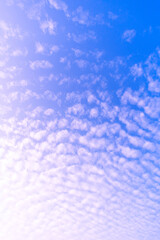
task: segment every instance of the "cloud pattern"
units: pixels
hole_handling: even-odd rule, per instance
[[[113,13],[109,8],[107,13],[108,23],[101,12],[93,13],[81,6],[76,6],[73,10],[70,2],[51,0],[47,1],[30,1],[7,1],[7,4],[1,3],[3,9],[11,13],[11,20],[4,14],[0,21],[0,33],[2,37],[0,44],[0,135],[0,238],[6,240],[31,240],[35,239],[44,240],[82,239],[87,240],[121,239],[136,240],[157,240],[160,234],[160,126],[159,122],[160,112],[160,86],[159,82],[160,72],[160,51],[158,47],[144,59],[137,61],[130,56],[113,56],[108,59],[105,55],[105,45],[99,43],[99,28],[107,28],[111,30],[115,27],[113,22],[119,21],[119,13]],[[132,38],[136,35],[136,30],[124,30],[118,37],[132,44]],[[20,16],[15,18],[15,14]],[[18,21],[21,17],[22,22]]]

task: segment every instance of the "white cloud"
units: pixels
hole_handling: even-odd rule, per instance
[[[36,49],[36,53],[43,53],[45,49],[44,50],[44,46],[40,43],[38,41],[35,45]]]
[[[96,108],[92,108],[90,111],[90,117],[93,118],[97,118],[99,114],[98,111],[98,109]]]
[[[75,117],[71,124],[71,128],[74,129],[80,130],[84,131],[85,129],[85,131],[88,130],[88,123],[81,120],[82,119],[77,119]]]
[[[128,42],[130,43],[132,40],[136,35],[136,31],[133,29],[129,30],[127,30],[123,33],[122,38],[123,39]]]
[[[83,53],[80,49],[73,49],[75,48],[72,49],[76,57],[80,57],[84,54]]]
[[[51,19],[49,20],[48,20],[41,22],[40,27],[44,33],[48,32],[49,34],[54,35],[55,35],[55,32],[57,25],[58,24]]]
[[[33,70],[40,68],[45,69],[54,67],[53,66],[49,61],[45,60],[37,60],[35,61],[31,61],[30,64],[30,68]]]
[[[27,56],[28,52],[27,49],[23,50],[17,49],[12,52],[12,56],[16,57],[21,56]]]
[[[88,62],[87,61],[82,59],[77,59],[79,60],[75,60],[76,63],[79,68],[85,68],[88,64]]]
[[[87,100],[89,104],[90,102],[90,104],[93,103],[99,104],[99,101],[98,100],[93,94],[89,93],[88,94]]]
[[[72,20],[75,22],[79,22],[77,23],[84,25],[89,25],[90,23],[89,17],[89,13],[88,11],[84,11],[82,7],[78,7],[72,14],[73,14]]]
[[[58,127],[61,129],[62,128],[66,128],[68,125],[68,120],[64,118],[62,119],[60,119],[58,123]]]
[[[49,2],[51,5],[52,6],[57,10],[61,10],[64,11],[68,16],[67,11],[68,7],[65,2],[64,2],[60,0],[49,0]]]
[[[110,11],[108,13],[108,18],[112,20],[115,20],[119,17],[117,15]]]
[[[135,64],[135,65],[131,67],[131,74],[136,77],[139,77],[143,75],[143,69],[141,65],[142,64]]]
[[[158,97],[153,97],[155,98],[150,98],[146,99],[146,102],[144,108],[145,112],[151,117],[154,118],[159,118],[160,112],[160,98]]]
[[[28,15],[29,19],[34,19],[39,21],[41,19],[42,11],[45,6],[45,1],[41,0],[42,1],[38,1],[36,4],[36,2],[32,5],[31,6],[28,12],[27,13],[27,17]],[[22,2],[19,4],[22,4],[23,7],[21,8],[24,8],[24,6]]]
[[[149,91],[154,92],[160,93],[160,84],[159,80],[151,80],[148,85],[148,87]]]
[[[22,39],[23,37],[23,36],[18,26],[14,26],[5,22],[6,21],[1,20],[0,23],[0,31],[4,32],[3,33],[3,37],[6,39],[13,38],[18,38]]]
[[[87,33],[80,34],[76,34],[72,33],[74,34],[68,33],[68,37],[69,39],[73,39],[73,41],[77,42],[75,43],[80,43],[84,41],[88,40],[92,39],[90,40],[95,40],[96,38],[95,32],[94,31],[90,31]]]
[[[44,113],[46,116],[49,116],[53,114],[54,112],[55,111],[51,108],[49,108],[45,110]]]
[[[40,130],[42,131],[35,132],[31,132],[30,134],[31,138],[32,138],[37,141],[39,141],[46,135],[46,131],[44,130]]]
[[[59,46],[55,45],[53,45],[50,49],[50,54],[51,54],[55,53],[59,51]]]
[[[73,106],[68,108],[68,113],[71,114],[72,114],[72,113],[76,115],[79,114],[81,115],[84,114],[84,106],[81,104],[76,104]]]

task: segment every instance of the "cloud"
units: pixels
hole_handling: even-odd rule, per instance
[[[160,82],[157,80],[151,80],[149,83],[148,87],[149,91],[154,92],[160,93]]]
[[[4,38],[6,39],[13,38],[17,38],[22,39],[23,37],[23,35],[20,30],[18,26],[13,26],[2,20],[0,22],[0,31],[2,31],[3,35]]]
[[[95,118],[98,117],[98,113],[99,115],[98,110],[97,108],[92,108],[90,111],[90,116],[91,118]]]
[[[130,89],[129,89],[125,91],[121,98],[122,103],[127,104],[128,102],[134,105],[135,105],[140,108],[143,108],[146,114],[147,114],[152,118],[158,118],[160,112],[159,108],[160,104],[160,100],[159,97],[151,97],[146,95],[145,97],[142,97],[142,90],[137,91],[134,92]]]
[[[86,60],[80,59],[79,60],[75,60],[76,63],[79,68],[85,68],[87,66],[88,62]]]
[[[0,220],[1,224],[5,226],[0,233],[0,236],[12,240],[12,236],[18,236],[31,240],[36,237],[43,239],[58,236],[58,239],[72,238],[78,239],[79,234],[90,240],[94,235],[98,239],[102,240],[106,236],[116,239],[115,229],[119,230],[119,235],[123,236],[124,233],[129,236],[130,232],[124,226],[134,225],[132,218],[128,221],[127,214],[130,210],[130,214],[142,224],[142,230],[139,232],[140,236],[145,236],[143,224],[146,224],[146,219],[140,215],[145,215],[147,219],[147,226],[150,222],[149,217],[153,210],[156,212],[159,207],[156,203],[159,195],[153,190],[156,186],[158,179],[150,177],[154,175],[146,175],[146,169],[149,168],[149,174],[158,170],[153,160],[151,164],[150,156],[144,155],[141,146],[146,147],[146,151],[151,151],[153,142],[145,141],[143,145],[138,139],[142,140],[142,136],[137,136],[134,140],[130,133],[129,136],[132,144],[140,143],[131,147],[129,143],[121,144],[127,135],[120,133],[122,127],[124,126],[116,122],[112,123],[105,120],[105,123],[99,125],[95,122],[87,120],[83,114],[82,119],[67,115],[67,119],[63,117],[58,117],[58,122],[54,116],[46,121],[42,120],[50,115],[51,109],[38,107],[22,120],[15,117],[8,119],[3,119],[1,127],[2,132],[8,132],[10,136],[9,140],[6,135],[1,135],[0,142],[2,147],[0,153],[4,160],[0,165],[1,181],[0,186],[2,199],[0,208],[2,218]],[[127,110],[123,116],[126,122],[135,121],[131,115],[131,111]],[[78,114],[78,109],[82,109],[82,105],[75,105],[69,110],[71,114]],[[111,223],[106,230],[106,221]],[[154,226],[157,230],[159,225],[154,222]],[[134,213],[135,209],[138,214],[135,218]],[[20,227],[16,231],[16,227],[18,223]],[[20,221],[16,215],[21,216]],[[137,109],[133,114],[138,114]],[[3,224],[9,219],[9,223]],[[140,149],[135,149],[138,145]],[[154,153],[151,154],[153,159]]]
[[[128,42],[130,43],[132,40],[136,35],[136,31],[133,29],[129,30],[127,30],[123,33],[122,38],[123,39]]]
[[[41,43],[37,42],[35,46],[36,48],[36,53],[43,53],[44,51],[44,47]]]
[[[40,21],[42,14],[42,10],[44,9],[45,5],[45,1],[42,0],[37,3],[36,2],[32,5],[31,6],[27,12],[27,15],[29,18],[30,19],[34,20],[33,19]],[[18,5],[21,7],[21,5],[23,9],[24,7],[24,3],[21,2],[20,4],[20,1]]]
[[[84,11],[82,7],[78,7],[72,14],[73,15],[72,19],[74,22],[78,22],[80,24],[84,25],[88,25],[90,24],[89,13],[88,11]]]
[[[97,39],[96,38],[95,32],[94,31],[90,31],[87,33],[80,34],[76,34],[72,33],[74,34],[68,33],[68,37],[69,39],[73,39],[73,41],[77,42],[75,43],[80,43],[84,41],[91,40],[89,39],[93,40]]]
[[[54,67],[53,66],[49,61],[45,60],[37,60],[35,61],[31,61],[30,64],[30,68],[33,70],[35,70],[39,68],[45,69],[50,68]]]
[[[49,116],[53,114],[54,112],[54,110],[50,108],[48,109],[46,109],[44,113],[45,115]]]
[[[88,130],[89,125],[87,121],[85,121],[85,122],[80,119],[77,119],[75,117],[71,123],[71,128],[74,129],[80,130],[84,131],[85,129],[85,131]]]
[[[63,11],[68,15],[67,13],[68,7],[65,2],[64,2],[60,0],[49,0],[50,5],[52,6],[57,10],[62,10]]]
[[[82,104],[77,104],[73,105],[73,106],[68,108],[68,113],[71,114],[73,113],[75,115],[80,114],[80,115],[84,114],[84,108]]]
[[[108,18],[112,20],[115,20],[119,17],[117,15],[110,11],[108,13]]]
[[[53,45],[50,49],[50,54],[52,54],[58,52],[60,50],[59,46],[55,45]]]
[[[131,67],[131,74],[136,77],[139,77],[143,75],[143,69],[141,65],[142,64],[135,64],[135,65]]]
[[[51,20],[46,20],[42,22],[41,22],[40,26],[41,30],[45,33],[47,32],[52,35],[55,35],[55,31],[57,26],[57,23],[50,19]]]
[[[105,24],[106,25],[110,25],[107,23],[105,23],[103,14],[99,14],[99,13],[95,15],[92,15],[92,13],[90,11],[84,10],[82,6],[80,6],[74,11],[72,11],[72,14],[70,16],[73,22],[77,23],[81,25],[84,25],[89,26],[99,24],[101,25]],[[112,12],[112,18],[116,18],[116,14],[115,16]],[[109,15],[111,16],[111,11]]]
[[[8,30],[1,30],[2,35],[6,31],[7,37],[0,44],[1,61],[0,66],[0,159],[0,239],[9,240],[38,240],[62,240],[66,239],[75,240],[81,238],[85,240],[124,239],[135,240],[148,239],[158,239],[160,226],[159,210],[160,206],[159,200],[160,168],[159,160],[160,152],[160,131],[159,118],[160,114],[159,87],[158,82],[160,74],[158,49],[144,61],[137,62],[130,56],[125,58],[117,57],[110,62],[110,55],[105,56],[105,50],[98,40],[90,47],[91,40],[96,38],[96,33],[88,31],[84,33],[84,19],[80,12],[74,25],[68,18],[68,23],[61,25],[61,18],[58,22],[62,34],[54,36],[55,29],[51,28],[46,24],[42,32],[51,34],[42,34],[41,29],[35,27],[37,23],[28,19],[24,26],[22,12],[20,12],[22,19],[19,23],[21,27],[29,28],[28,41],[20,42],[18,38],[10,39]],[[51,19],[56,22],[62,13],[51,10],[44,4],[44,18],[40,14],[39,23],[43,23],[44,19]],[[58,10],[67,11],[61,1],[50,1],[53,7]],[[97,64],[102,71],[96,75],[90,67],[90,63]],[[121,74],[118,82],[113,77],[114,71]],[[45,60],[41,54],[37,60],[37,53],[43,53],[45,45]],[[70,61],[72,63],[69,69],[65,69],[65,64]],[[71,32],[69,40],[65,38],[69,30]],[[76,63],[82,68],[77,71]],[[92,25],[92,29],[97,32],[97,28]],[[140,81],[132,81],[140,76]],[[29,54],[23,55],[26,48]],[[11,10],[17,9],[15,4]],[[125,66],[129,71],[123,71]],[[14,26],[7,23],[9,28]],[[89,23],[91,19],[88,15]]]

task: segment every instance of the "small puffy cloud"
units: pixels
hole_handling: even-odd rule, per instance
[[[49,116],[53,114],[54,112],[55,111],[51,108],[49,108],[45,110],[44,113],[46,116]]]
[[[11,26],[11,25],[2,20],[0,22],[0,31],[4,32],[3,33],[3,37],[6,39],[11,38],[18,38],[22,39],[23,37],[23,36],[20,31],[19,27],[15,26]]]
[[[83,53],[80,49],[76,49],[72,48],[73,51],[76,57],[79,57],[83,55]]]
[[[59,51],[59,47],[57,45],[53,45],[50,49],[50,54],[51,54],[55,53]]]
[[[20,82],[20,86],[24,87],[28,85],[28,82],[25,80],[21,80]]]
[[[151,98],[147,97],[149,98],[144,100],[146,100],[144,103],[144,110],[150,117],[155,118],[159,118],[160,114],[160,98],[158,97]]]
[[[88,126],[87,122],[85,122],[80,119],[77,119],[75,117],[71,124],[71,128],[74,129],[80,130],[85,131],[83,130],[88,130]]]
[[[65,2],[64,2],[60,0],[49,0],[50,5],[52,6],[57,10],[61,10],[65,12],[67,15],[67,10],[68,8]]]
[[[57,132],[56,137],[56,142],[62,142],[66,140],[68,140],[69,136],[69,134],[68,130],[64,129],[65,130],[59,130],[61,131]]]
[[[77,60],[75,61],[78,67],[81,68],[85,68],[87,66],[88,62],[86,60],[80,59],[81,60]]]
[[[93,94],[89,93],[88,94],[88,95],[87,99],[88,103],[91,103],[89,104],[94,103],[98,104],[100,102],[98,100]]]
[[[122,38],[123,39],[128,42],[131,42],[132,40],[136,35],[136,31],[133,29],[129,30],[127,30],[123,33]]]
[[[84,106],[81,104],[76,104],[73,106],[68,108],[68,113],[71,114],[72,114],[72,113],[76,115],[79,114],[81,115],[84,114]]]
[[[52,35],[56,34],[55,33],[55,30],[57,26],[57,23],[50,19],[50,20],[43,21],[40,25],[41,30],[45,33],[47,32]]]
[[[119,17],[117,15],[110,11],[108,13],[108,18],[112,20],[115,20]]]
[[[79,6],[76,10],[72,12],[71,17],[73,22],[79,23],[79,24],[88,26],[98,24],[104,24],[103,14],[100,14],[92,15],[91,12],[84,10],[82,6]],[[115,14],[114,16],[116,16]]]
[[[17,49],[12,52],[12,56],[16,57],[21,56],[27,56],[28,52],[27,49],[23,50],[23,51],[19,49]]]
[[[68,123],[68,120],[64,118],[62,119],[60,119],[58,123],[58,127],[60,128],[64,128],[67,127]]]
[[[76,11],[73,12],[73,16],[72,19],[74,22],[78,22],[80,24],[84,25],[88,25],[90,24],[89,17],[89,13],[88,11],[84,11],[82,7],[78,7]]]
[[[129,147],[130,146],[119,146],[120,149],[123,155],[128,158],[135,158],[135,159],[140,157],[141,154],[140,151]]]
[[[36,0],[34,4],[32,4],[32,5],[28,11],[27,15],[29,19],[34,19],[39,21],[41,18],[42,10],[44,7],[44,1],[37,1],[37,2],[36,4]]]
[[[96,35],[94,31],[89,31],[89,32],[81,34],[76,34],[72,33],[74,34],[68,33],[68,38],[71,39],[77,43],[79,43],[92,39],[90,40],[95,40],[96,39]]]
[[[46,131],[44,130],[40,130],[36,132],[31,132],[30,135],[30,137],[38,141],[39,141],[46,135]]]
[[[41,43],[37,42],[35,46],[36,48],[36,53],[43,53],[44,51],[44,47]]]
[[[97,108],[92,108],[90,111],[90,116],[91,118],[95,118],[98,117],[98,113],[99,115],[98,110]]]
[[[53,66],[49,61],[45,60],[37,60],[35,61],[31,61],[30,64],[30,68],[33,70],[40,68],[45,69],[54,67]]]
[[[60,59],[60,63],[65,63],[67,60],[67,58],[65,57],[61,57]]]
[[[136,64],[132,66],[131,69],[131,74],[136,77],[139,77],[143,75],[143,69],[141,64]]]
[[[78,152],[78,155],[82,157],[83,156],[90,157],[91,156],[91,152],[90,152],[86,149],[81,147],[79,148],[77,154]]]
[[[155,92],[160,93],[160,81],[158,80],[153,81],[155,80],[153,80],[149,82],[148,86],[148,90],[152,92]]]

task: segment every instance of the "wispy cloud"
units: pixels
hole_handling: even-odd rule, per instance
[[[35,46],[36,48],[36,53],[43,53],[44,51],[44,47],[41,43],[37,42]]]
[[[50,19],[51,20],[46,20],[42,22],[41,21],[40,27],[44,33],[48,32],[49,34],[54,35],[55,35],[55,31],[57,26],[57,23]]]
[[[68,7],[66,3],[60,0],[49,0],[50,5],[52,6],[57,10],[62,10],[63,11],[68,15],[67,13]]]
[[[22,39],[23,37],[23,35],[20,30],[18,26],[13,26],[2,20],[0,22],[0,31],[2,31],[3,35],[3,36],[5,39],[12,38],[18,38]]]
[[[119,16],[113,13],[114,12],[109,11],[108,14],[108,18],[112,20],[116,20],[118,17]]]
[[[40,68],[45,69],[54,67],[53,66],[49,61],[45,60],[37,60],[35,61],[31,61],[30,64],[30,68],[33,70]]]
[[[79,22],[77,23],[84,25],[82,24],[86,25],[89,25],[90,21],[89,17],[89,13],[88,11],[84,11],[82,7],[78,7],[75,12],[73,12],[72,16],[73,14],[72,20],[75,22]]]
[[[136,35],[136,31],[133,29],[129,30],[127,30],[123,33],[122,38],[123,39],[128,42],[130,43],[132,40]]]
[[[70,39],[74,39],[72,40],[78,43],[80,43],[84,41],[88,40],[92,39],[90,40],[95,40],[96,39],[96,35],[94,31],[89,31],[89,32],[82,34],[76,34],[72,33],[74,34],[68,33],[68,38]]]
[[[143,75],[143,69],[141,65],[142,64],[136,64],[132,66],[131,69],[131,74],[136,77],[139,77]]]

